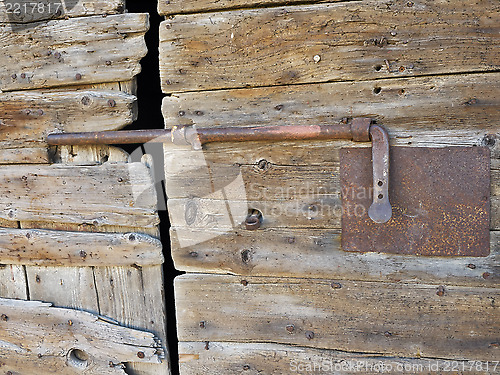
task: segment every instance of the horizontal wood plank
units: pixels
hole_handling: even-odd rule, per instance
[[[452,2],[448,3],[423,0],[412,2],[380,2],[372,0],[364,1],[245,10],[189,15],[175,15],[160,26],[160,43],[162,89],[166,93],[230,88],[281,85],[348,80],[367,80],[385,78],[499,70],[496,50],[500,42],[498,31],[500,5],[495,0]]]
[[[0,123],[0,163],[4,164],[21,163],[47,163],[49,159],[49,154],[46,138],[49,133],[87,131],[118,130],[133,122],[137,117],[137,106],[136,97],[119,91],[103,90],[77,90],[73,91],[31,91],[0,94],[0,112],[2,116]]]
[[[500,280],[500,232],[496,231],[491,232],[490,255],[486,257],[433,257],[405,256],[376,253],[356,253],[343,251],[340,242],[341,230],[297,229],[269,229],[250,232],[246,231],[185,230],[181,228],[171,228],[171,249],[176,269],[183,271],[201,273],[235,274],[245,276],[264,276],[381,281],[401,282],[440,283],[468,286],[497,286]],[[189,239],[181,241],[182,235]]]
[[[306,279],[243,278],[235,276],[207,275],[189,275],[179,276],[175,282],[178,323],[178,336],[181,341],[211,342],[216,341],[241,342],[269,342],[353,352],[373,353],[406,357],[424,357],[456,359],[473,358],[486,361],[498,359],[498,342],[500,312],[494,301],[498,298],[498,288],[469,288],[444,285],[444,295],[438,285],[344,281],[337,285],[330,280]]]
[[[269,375],[296,374],[309,374],[326,375],[339,374],[346,375],[383,373],[388,374],[399,374],[404,373],[437,375],[453,371],[458,374],[477,371],[475,361],[455,361],[419,358],[409,358],[387,357],[376,355],[349,353],[331,350],[325,350],[268,343],[238,343],[216,342],[203,343],[197,342],[181,342],[179,345],[181,374],[186,375],[210,374],[214,375],[237,374],[241,373],[251,375],[264,374]],[[477,362],[478,370],[482,368],[482,374],[495,374],[497,369],[496,362],[484,363]]]
[[[30,373],[42,364],[53,365],[57,368],[65,368],[64,373],[79,373],[83,370],[87,370],[89,374],[124,374],[124,362],[159,363],[163,355],[158,339],[150,333],[119,326],[115,323],[104,320],[98,316],[81,311],[51,307],[51,304],[34,301],[23,301],[1,299],[0,301],[0,339],[2,343],[0,350],[0,359],[3,371],[13,371],[13,373]]]
[[[33,27],[13,33],[11,25],[0,25],[0,39],[2,43],[0,50],[0,90],[7,91],[107,82],[124,81],[131,79],[140,72],[140,60],[147,52],[144,36],[149,27],[149,14],[131,14],[72,18],[39,23]]]
[[[46,266],[105,266],[109,265],[118,266],[136,265],[140,266],[149,265],[159,265],[163,263],[162,246],[159,240],[143,234],[131,233],[118,234],[102,233],[69,232],[37,230],[0,229],[0,263],[9,264]]]
[[[36,2],[29,0],[0,0],[0,23],[23,24],[47,20],[58,19],[68,17],[76,17],[109,14],[123,13],[125,6],[125,0],[67,0],[63,1],[43,0],[37,0]],[[23,28],[24,25],[11,25],[15,31]]]
[[[156,210],[156,195],[149,169],[143,163],[105,163],[101,165],[89,166],[59,165],[34,165],[0,166],[0,218],[10,221],[31,221],[65,223],[86,226],[88,230],[103,228],[107,226],[118,226],[150,228],[155,227],[159,222]]]

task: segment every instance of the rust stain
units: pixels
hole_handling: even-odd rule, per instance
[[[341,150],[341,178],[343,211],[342,218],[342,246],[345,251],[362,252],[374,252],[429,256],[487,256],[490,252],[490,150],[486,147],[459,147],[437,148],[391,147],[389,196],[393,210],[393,217],[387,223],[377,224],[370,220],[367,213],[371,203],[372,190],[371,150],[355,148]]]

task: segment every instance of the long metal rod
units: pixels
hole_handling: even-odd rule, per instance
[[[293,125],[281,126],[237,127],[197,128],[193,126],[174,127],[170,129],[122,131],[116,131],[52,134],[47,137],[48,145],[84,145],[107,144],[129,144],[153,142],[190,145],[196,149],[200,149],[203,144],[213,142],[278,141],[293,140],[329,140],[340,139],[364,142],[372,140],[373,168],[373,182],[374,190],[373,203],[369,211],[369,218],[378,223],[385,223],[392,217],[392,210],[388,197],[389,178],[389,137],[384,128],[378,125],[373,125],[370,118],[354,118],[351,123],[345,123],[333,125]]]

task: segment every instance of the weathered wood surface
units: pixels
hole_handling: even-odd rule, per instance
[[[156,214],[156,196],[153,183],[147,167],[140,163],[105,163],[97,166],[34,165],[4,166],[0,167],[0,218],[12,221],[50,221],[90,226],[98,229],[107,226],[121,226],[150,228],[158,225],[158,218]]]
[[[468,286],[481,286],[498,287],[500,279],[500,232],[491,232],[491,254],[487,257],[459,257],[453,258],[404,256],[374,253],[361,253],[343,252],[340,243],[340,230],[300,229],[269,229],[250,232],[243,230],[239,231],[191,230],[191,246],[181,246],[178,237],[179,228],[172,228],[171,233],[171,249],[176,268],[188,272],[233,274],[247,276],[269,276],[377,281],[403,282],[440,283]]]
[[[345,281],[290,278],[286,279],[242,277],[214,275],[191,275],[182,275],[176,279],[176,305],[178,317],[178,333],[180,341],[270,342],[353,352],[373,353],[407,357],[423,357],[456,359],[473,358],[477,360],[497,360],[500,311],[494,302],[498,297],[498,288],[469,288],[444,285],[444,296],[437,285]]]
[[[0,90],[7,91],[53,87],[104,82],[124,81],[129,80],[141,71],[139,61],[147,52],[144,36],[149,27],[149,14],[134,14],[130,14],[73,18],[39,23],[33,27],[13,33],[11,25],[0,25],[0,38],[2,46],[0,50]]]
[[[340,80],[361,80],[449,73],[458,73],[499,70],[497,48],[500,42],[498,31],[500,4],[495,0],[485,0],[478,4],[472,0],[448,3],[423,0],[412,2],[381,1],[366,1],[233,11],[190,15],[177,15],[163,23],[160,29],[161,70],[162,88],[165,93],[256,86],[282,85]]]
[[[161,15],[169,15],[185,13],[190,13],[203,12],[213,10],[224,10],[256,7],[269,6],[277,6],[286,4],[303,3],[305,2],[302,0],[158,0],[158,10]],[[326,2],[329,0],[308,0],[307,3],[315,3]],[[329,2],[339,1],[337,0],[333,0]]]
[[[35,1],[27,0],[0,0],[0,23],[21,24],[54,19],[70,17],[76,17],[107,14],[123,13],[125,6],[125,0],[64,0],[59,1],[49,0],[39,0]],[[12,25],[13,28],[21,28],[21,25]]]
[[[135,265],[139,266],[152,265],[159,265],[163,263],[162,245],[159,240],[146,235],[135,233],[114,234],[108,233],[88,233],[34,230],[4,229],[0,228],[0,262],[6,264],[52,266],[118,266]]]
[[[51,307],[51,304],[34,301],[15,301],[1,298],[0,303],[0,340],[2,344],[0,351],[0,361],[2,365],[2,371],[31,374],[38,367],[43,364],[67,369],[62,373],[79,373],[83,372],[91,374],[125,374],[123,362],[159,363],[163,355],[160,342],[153,334],[118,326],[89,313],[67,309]]]
[[[84,131],[117,130],[133,122],[137,117],[137,108],[136,97],[122,92],[107,90],[75,90],[73,91],[31,91],[0,94],[0,112],[2,116],[0,123],[0,163],[4,164],[17,163],[47,163],[49,159],[48,147],[46,143],[46,138],[49,133]]]
[[[212,374],[210,375],[244,374],[255,375],[260,374],[273,375],[294,374],[292,373],[326,375],[339,374],[346,375],[383,373],[388,374],[442,374],[448,372],[459,374],[475,373],[479,368],[479,373],[488,374],[497,373],[498,367],[495,362],[485,363],[477,363],[473,361],[451,361],[447,360],[387,357],[376,355],[350,353],[330,350],[324,350],[267,343],[238,343],[216,342],[203,343],[197,342],[181,342],[179,345],[181,373],[185,375]]]

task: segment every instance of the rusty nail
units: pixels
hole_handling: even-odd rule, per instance
[[[15,214],[14,211],[10,210],[8,213],[9,218],[14,218]]]
[[[310,340],[314,339],[315,334],[313,334],[315,333],[311,331],[307,331],[306,330],[305,335],[308,340]]]
[[[482,275],[483,278],[486,279],[490,277],[490,273],[488,272],[484,272]]]
[[[183,116],[185,116],[185,111],[182,111],[182,110],[178,112],[178,115],[182,117]]]
[[[273,108],[275,108],[275,110],[280,111],[284,108],[284,105],[280,104],[281,105],[277,105]]]
[[[83,250],[81,250],[80,253],[79,253],[82,258],[86,258],[87,257],[87,253]]]
[[[61,56],[62,55],[58,52],[57,51],[54,55],[55,58],[59,59]]]
[[[109,66],[113,63],[112,62],[108,60],[104,63],[108,66]]]
[[[141,359],[144,359],[145,357],[145,356],[144,352],[141,351],[137,353],[137,357]]]
[[[405,90],[404,89],[400,89],[398,92],[399,95],[403,95],[405,92]]]
[[[130,234],[128,238],[129,238],[130,241],[135,241],[136,239],[135,235],[134,234]]]
[[[6,314],[2,314],[0,317],[1,320],[6,322],[10,319],[9,318]]]
[[[467,267],[471,269],[475,269],[476,267],[476,265],[472,264],[468,264]]]
[[[38,284],[39,283],[41,282],[40,276],[39,278],[39,275],[36,275],[35,280]]]
[[[406,68],[404,66],[400,66],[399,69],[400,72],[404,72]]]
[[[168,85],[172,85],[172,81],[171,80],[167,80],[164,82]]]
[[[206,328],[205,321],[201,321],[199,324],[199,327],[202,328]]]
[[[384,334],[385,337],[391,337],[392,335],[392,333],[388,331],[385,331]]]
[[[241,253],[242,262],[246,264],[248,264],[250,262],[251,258],[251,254],[250,250],[243,250]]]
[[[293,324],[290,324],[286,326],[286,330],[290,333],[293,333],[295,328]]]
[[[81,80],[82,79],[82,75],[79,73],[78,72],[75,76],[76,81],[77,80]]]
[[[500,343],[498,342],[493,342],[488,346],[492,347],[496,347],[496,348],[500,347]]]
[[[190,252],[189,255],[194,258],[198,257],[198,253],[193,251],[194,252]]]
[[[26,78],[26,74],[24,73],[22,73],[21,76],[22,79],[25,79]]]
[[[472,98],[466,102],[464,103],[467,105],[473,105],[478,103],[478,100],[476,98]]]
[[[334,289],[338,289],[342,288],[342,285],[340,283],[336,282],[332,282],[331,285],[332,288]]]
[[[111,99],[109,99],[107,103],[109,107],[115,107],[116,105],[116,104],[115,100]]]
[[[38,115],[41,116],[45,113],[44,112],[42,109],[39,109],[37,112]]]
[[[17,79],[17,74],[12,74],[11,78],[12,76],[12,79]]]
[[[81,103],[86,106],[90,104],[91,101],[89,97],[87,96],[83,96],[81,100]]]
[[[248,365],[244,365],[243,368],[244,371],[246,371],[250,369],[250,366]]]
[[[199,116],[205,115],[204,114],[204,112],[203,111],[199,111],[199,110],[194,113]]]
[[[247,286],[248,285],[248,281],[246,280],[242,280],[241,283],[243,286]]]
[[[209,350],[209,341],[206,341],[205,344],[205,350]]]
[[[171,25],[170,24],[166,24],[165,27],[167,29],[171,29]]]
[[[443,286],[439,286],[437,290],[436,295],[440,296],[440,297],[445,295],[445,287]]]
[[[74,325],[73,324],[72,320],[68,320],[68,325],[70,326]]]

